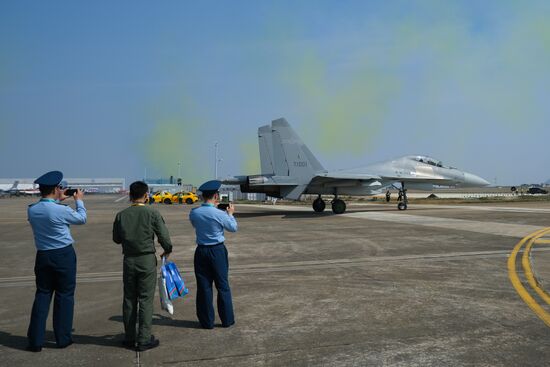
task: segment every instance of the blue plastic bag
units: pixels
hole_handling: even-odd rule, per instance
[[[172,300],[187,295],[188,291],[176,265],[172,262],[168,262],[163,258],[162,262],[161,271],[162,276],[165,281],[167,293],[169,300]]]
[[[163,264],[161,267],[161,272],[166,284],[166,288],[169,300],[172,300],[180,296],[179,295],[179,294],[176,287],[167,264]]]
[[[174,284],[176,289],[179,296],[182,297],[188,294],[188,290],[185,286],[185,284],[175,263],[171,262],[167,263],[166,262],[166,267],[169,272],[170,272],[171,278]]]
[[[173,315],[173,305],[168,295],[168,290],[166,286],[166,278],[164,278],[164,275],[161,270],[161,274],[159,276],[158,283],[160,300],[161,308],[162,309],[166,311],[171,315]]]

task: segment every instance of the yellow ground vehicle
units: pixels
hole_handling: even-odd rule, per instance
[[[155,203],[159,203],[172,204],[172,199],[173,195],[170,192],[166,191],[158,191],[152,195],[152,197]]]
[[[180,203],[193,204],[198,201],[198,196],[192,192],[188,192],[182,191],[183,192],[178,192],[172,195],[171,199],[173,204],[174,203]]]

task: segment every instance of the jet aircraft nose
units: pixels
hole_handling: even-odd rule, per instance
[[[473,187],[481,187],[490,185],[490,183],[486,180],[476,175],[469,173],[465,172],[464,175],[464,186]]]

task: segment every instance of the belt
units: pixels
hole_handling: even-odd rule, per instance
[[[199,244],[196,246],[203,247],[212,247],[224,245],[224,242],[222,242],[215,244],[211,245],[205,244]]]
[[[60,252],[68,250],[68,249],[73,247],[72,244],[70,244],[63,247],[50,249],[44,250],[37,250],[38,253],[53,253]]]
[[[153,252],[148,252],[144,253],[136,253],[124,254],[123,252],[124,257],[137,257],[149,255],[155,255],[155,253]]]

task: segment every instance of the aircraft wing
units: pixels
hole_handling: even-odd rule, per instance
[[[381,178],[385,181],[402,182],[412,184],[420,184],[443,185],[450,185],[455,183],[455,180],[453,178],[435,175],[409,174],[402,174],[398,175],[390,175],[392,176],[381,175]]]
[[[327,172],[316,175],[312,180],[310,184],[316,185],[329,186],[355,186],[361,184],[383,180],[380,176],[370,174],[362,173],[338,172]]]
[[[410,174],[393,175],[389,176],[385,175],[376,175],[364,173],[346,172],[340,172],[336,171],[319,174],[312,179],[311,184],[328,187],[335,186],[333,187],[356,186],[360,185],[367,186],[379,184],[382,182],[403,182],[411,184],[428,185],[447,185],[452,183],[453,181],[444,177],[430,176],[426,176]]]
[[[319,174],[314,177],[314,179],[339,180],[351,179],[356,180],[367,180],[365,181],[374,180],[379,180],[383,178],[381,176],[364,173],[336,172],[327,172],[325,173]]]

